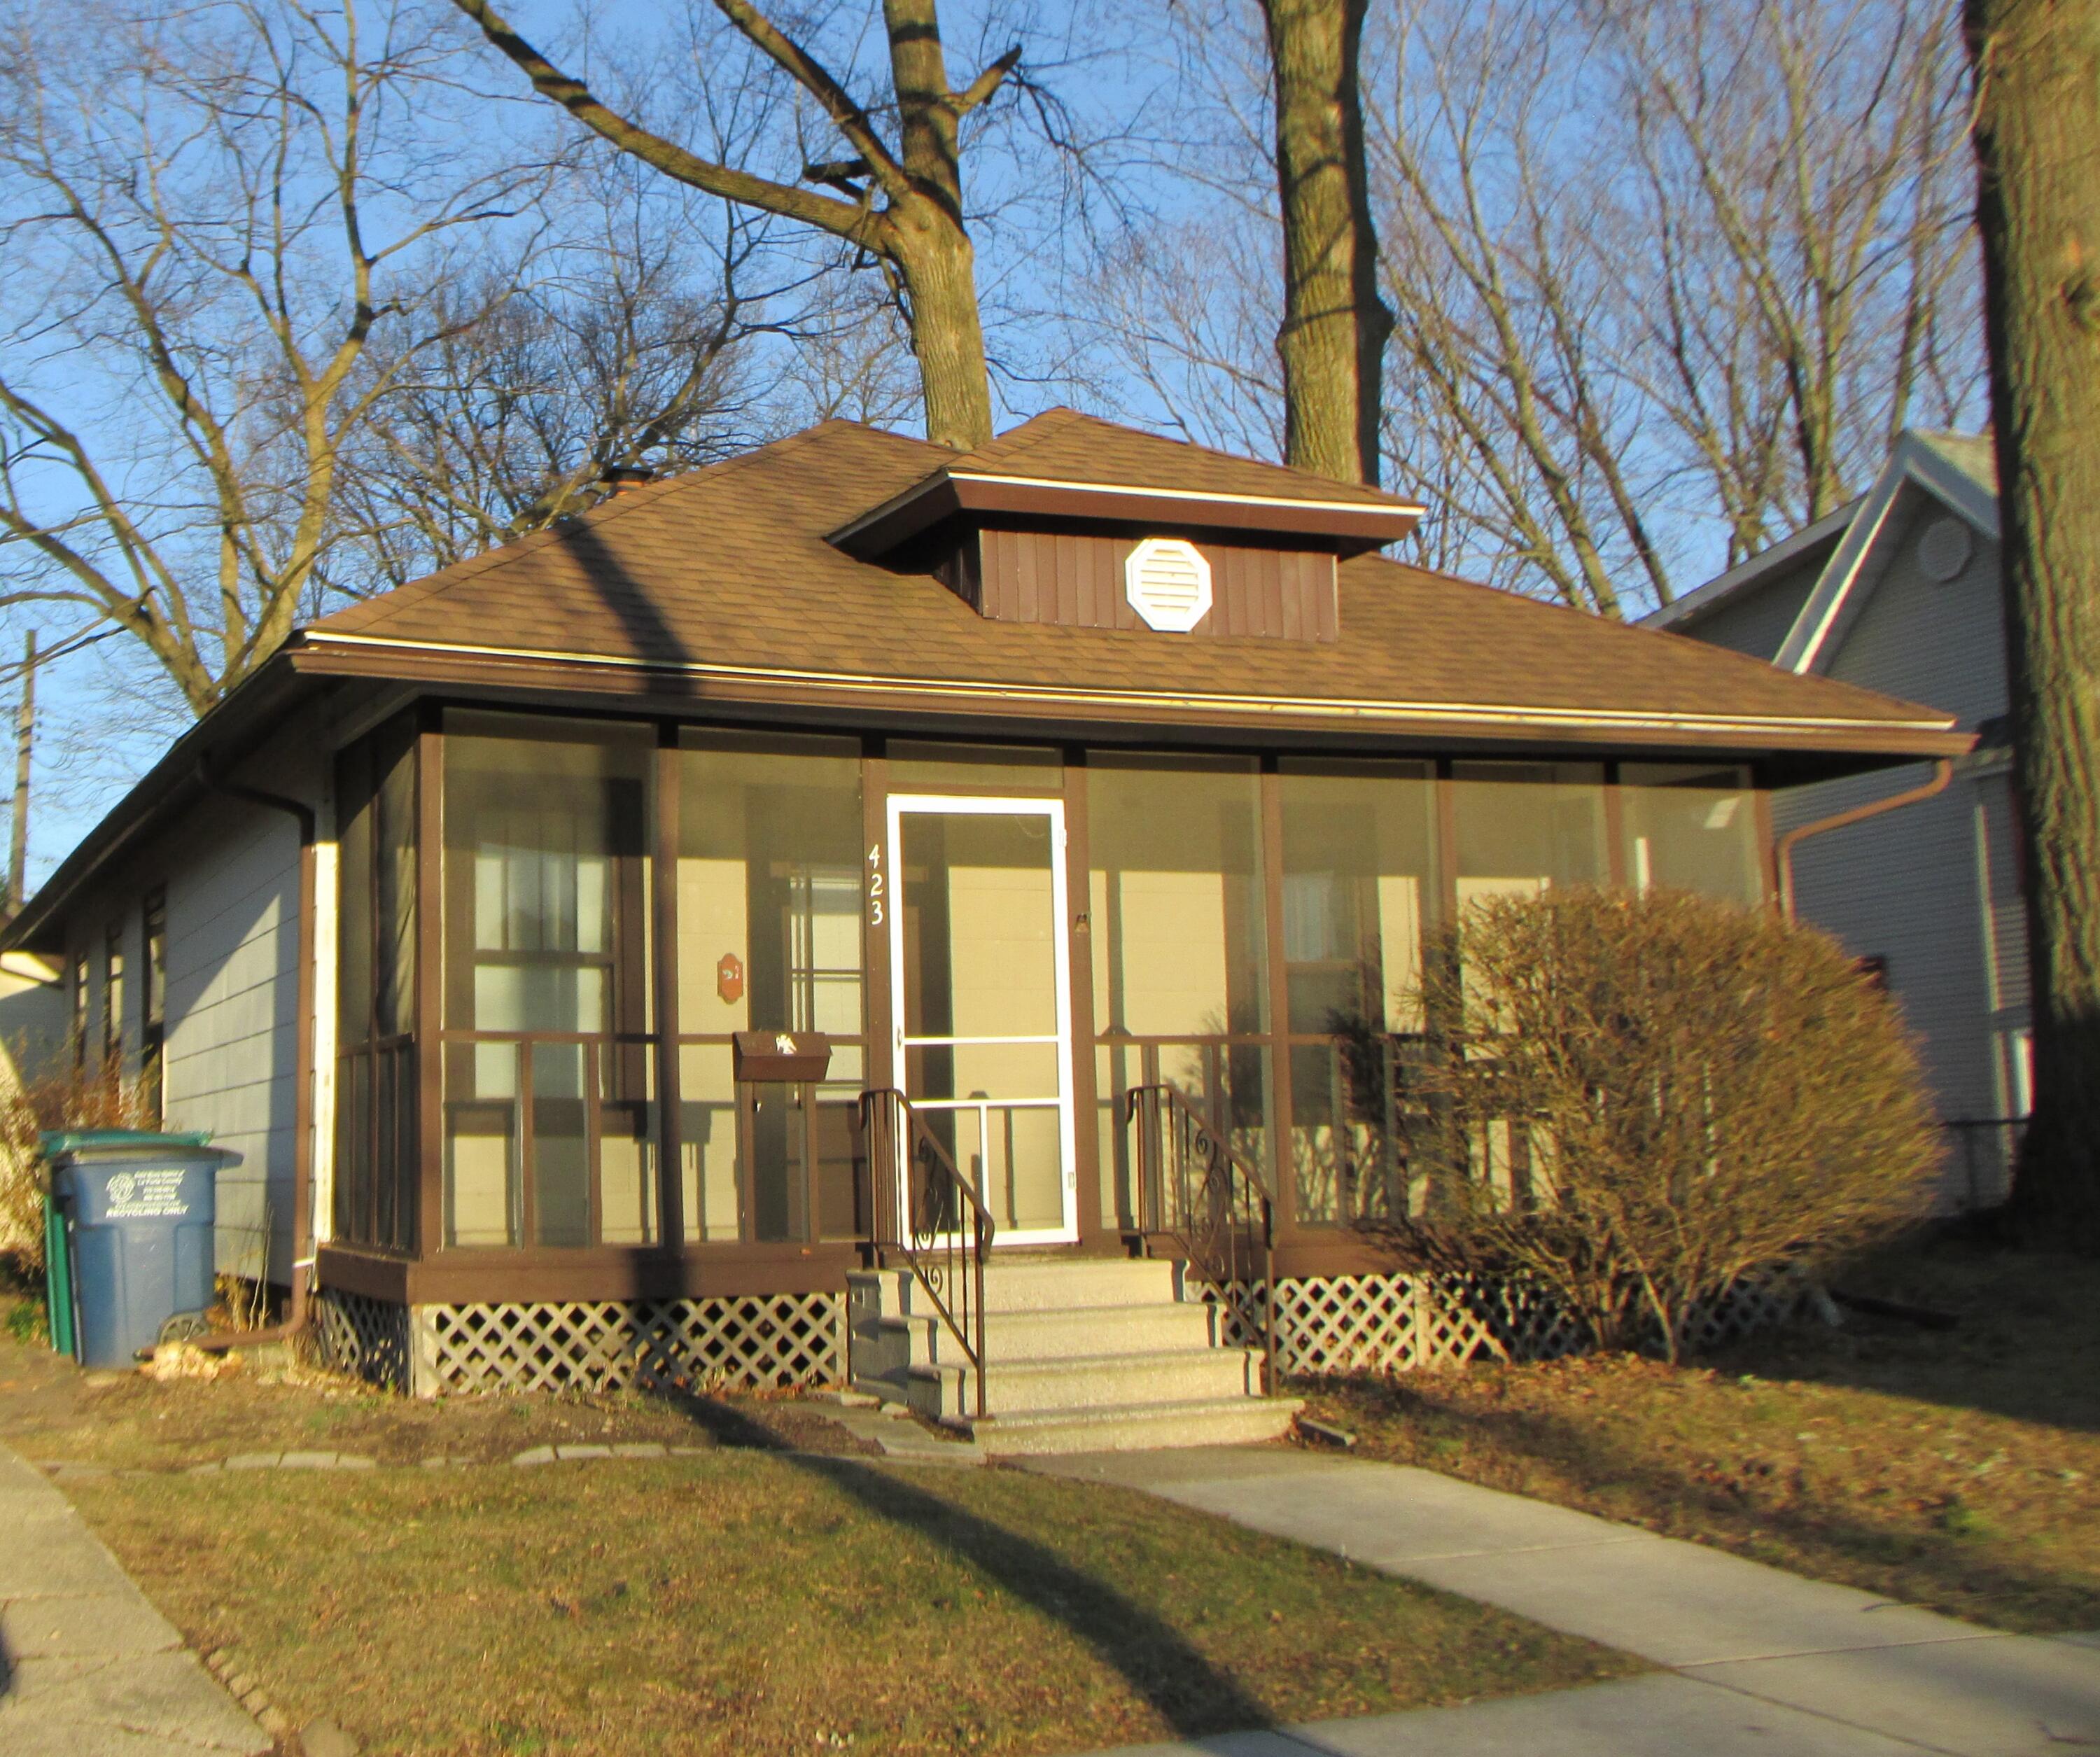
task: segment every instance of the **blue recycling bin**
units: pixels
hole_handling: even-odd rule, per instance
[[[181,1313],[203,1314],[214,1296],[215,1178],[221,1166],[238,1162],[240,1155],[208,1146],[207,1137],[107,1130],[47,1135],[43,1142],[51,1163],[53,1203],[62,1219],[72,1273],[76,1359],[89,1368],[127,1367],[157,1344],[166,1321]]]

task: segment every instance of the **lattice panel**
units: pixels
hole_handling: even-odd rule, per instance
[[[315,1337],[320,1361],[329,1368],[395,1389],[411,1388],[411,1320],[407,1308],[338,1289],[322,1288],[315,1299]]]
[[[1696,1311],[1688,1327],[1687,1346],[1694,1351],[1705,1351],[1732,1343],[1759,1331],[1784,1324],[1797,1317],[1811,1296],[1807,1285],[1796,1275],[1782,1273],[1767,1277],[1745,1278],[1711,1304]]]
[[[1548,1297],[1502,1282],[1396,1274],[1284,1278],[1274,1284],[1277,1366],[1286,1375],[1383,1375],[1458,1366],[1481,1358],[1518,1362],[1551,1359],[1583,1351],[1590,1341],[1583,1326]],[[1690,1345],[1703,1351],[1792,1319],[1808,1295],[1797,1278],[1783,1275],[1741,1282],[1693,1319]],[[1261,1340],[1264,1290],[1257,1283],[1236,1282],[1224,1289],[1201,1285],[1198,1296],[1222,1311],[1221,1341],[1231,1346],[1255,1346]]]
[[[420,1309],[431,1389],[460,1392],[520,1392],[580,1386],[599,1388],[668,1384],[730,1388],[765,1388],[837,1384],[846,1378],[845,1296],[840,1291],[665,1301],[501,1303]]]

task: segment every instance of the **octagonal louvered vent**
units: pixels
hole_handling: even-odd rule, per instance
[[[1153,538],[1138,542],[1125,563],[1126,596],[1128,603],[1149,627],[1163,632],[1189,632],[1211,611],[1213,598],[1210,563],[1193,545],[1182,540]]]

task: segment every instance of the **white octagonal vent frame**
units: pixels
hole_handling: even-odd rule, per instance
[[[1209,614],[1214,603],[1211,563],[1193,545],[1184,540],[1154,537],[1140,541],[1124,563],[1126,600],[1147,626],[1159,632],[1189,633]]]

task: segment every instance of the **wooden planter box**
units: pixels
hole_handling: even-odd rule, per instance
[[[819,1033],[757,1031],[736,1032],[733,1040],[734,1079],[739,1083],[792,1083],[823,1080],[827,1071],[831,1053],[829,1037]]]

